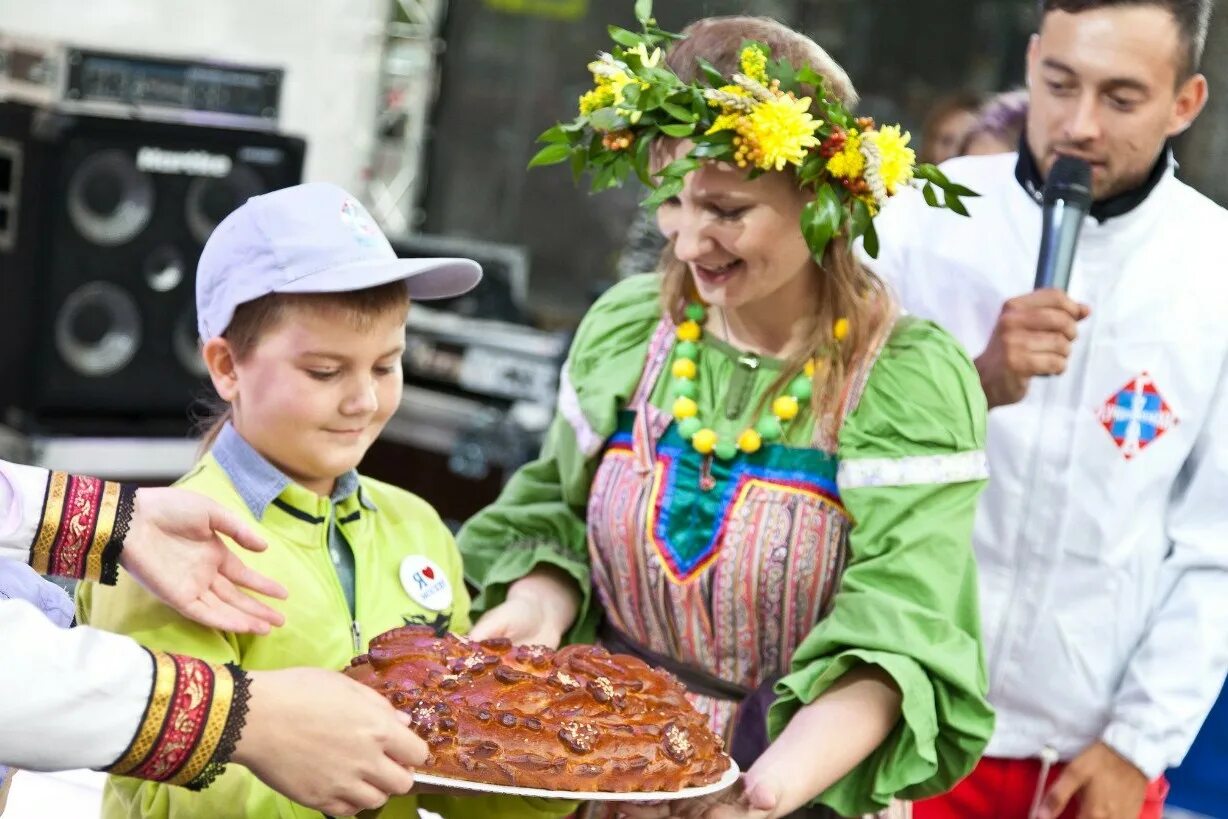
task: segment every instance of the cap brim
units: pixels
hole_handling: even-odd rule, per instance
[[[365,289],[396,281],[404,280],[411,300],[423,301],[452,298],[467,293],[479,283],[482,277],[482,269],[476,261],[462,258],[427,258],[367,261],[334,267],[305,276],[276,288],[277,293],[343,292]]]

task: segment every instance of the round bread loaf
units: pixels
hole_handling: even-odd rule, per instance
[[[567,646],[556,651],[540,646],[513,646],[508,640],[471,641],[451,635],[439,637],[427,626],[405,626],[373,638],[368,653],[355,658],[345,673],[381,693],[397,708],[410,714],[414,731],[427,742],[432,754],[423,770],[438,775],[485,783],[573,791],[648,792],[673,791],[716,782],[731,765],[719,739],[685,697],[685,689],[673,675],[653,668],[633,656],[614,655],[596,646]]]

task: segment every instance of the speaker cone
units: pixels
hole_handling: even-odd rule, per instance
[[[159,293],[167,293],[178,287],[184,280],[187,274],[187,265],[181,253],[173,245],[165,244],[157,247],[146,257],[142,265],[145,282],[150,289]]]
[[[123,369],[134,357],[140,345],[141,329],[139,311],[132,297],[115,285],[105,282],[92,282],[72,291],[55,318],[55,343],[60,356],[78,374],[91,377],[109,376]]]
[[[137,169],[129,155],[122,150],[110,149],[92,155],[79,165],[71,177],[68,189],[68,212],[73,225],[82,236],[96,244],[111,247],[123,244],[138,236],[149,222],[153,213],[154,187],[148,176]]]
[[[194,238],[203,245],[220,222],[249,198],[264,192],[265,186],[260,176],[248,166],[236,163],[225,177],[196,177],[188,188],[185,205],[187,225]]]

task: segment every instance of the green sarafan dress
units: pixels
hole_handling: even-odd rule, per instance
[[[468,580],[480,591],[473,605],[478,612],[503,602],[508,585],[543,563],[563,568],[583,589],[583,603],[569,641],[594,641],[601,618],[640,646],[746,690],[778,678],[767,719],[769,736],[777,737],[797,710],[817,698],[853,666],[872,663],[888,673],[903,694],[901,720],[880,747],[817,800],[845,815],[878,811],[895,799],[914,799],[946,791],[974,766],[993,729],[978,615],[976,570],[970,541],[976,503],[986,479],[984,444],[986,406],[975,369],[957,342],[933,324],[904,316],[885,329],[848,380],[839,417],[818,425],[807,406],[776,441],[727,461],[701,455],[679,435],[671,415],[670,367],[675,355],[674,322],[660,310],[660,276],[646,275],[622,281],[602,297],[583,320],[561,378],[559,408],[540,457],[516,472],[497,501],[468,522],[459,535]],[[713,337],[703,338],[698,373],[700,415],[725,440],[756,422],[784,362],[741,352]],[[693,702],[727,738],[737,701],[693,693]],[[815,747],[840,738],[815,736]]]

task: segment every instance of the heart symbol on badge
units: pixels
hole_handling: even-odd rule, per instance
[[[434,578],[434,572],[432,568],[428,566],[422,569],[422,574],[427,578],[433,580]]]

